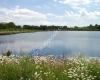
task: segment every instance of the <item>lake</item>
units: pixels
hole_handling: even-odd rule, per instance
[[[88,56],[95,57],[100,57],[100,32],[96,31],[90,31],[92,32],[86,31],[46,31],[48,32],[43,32],[27,33],[16,34],[8,35],[0,35],[0,53],[4,52],[8,50],[11,50],[14,54],[18,54],[18,55],[22,54],[35,55],[35,56],[37,55],[44,56],[51,55],[60,56],[64,55],[69,56],[80,53],[82,53]]]

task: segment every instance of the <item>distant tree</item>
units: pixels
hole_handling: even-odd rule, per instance
[[[4,29],[4,27],[3,23],[0,23],[0,29]]]
[[[98,25],[99,30],[100,29],[100,25]]]
[[[63,26],[63,28],[67,29],[68,27],[67,26]]]
[[[16,28],[16,25],[12,22],[10,22],[6,24],[7,28]]]
[[[96,24],[95,23],[95,28],[100,30],[100,25]]]
[[[72,27],[63,26],[53,25],[48,25],[50,26],[44,25],[37,26],[33,25],[24,25],[21,27],[20,25],[16,25],[12,22],[8,22],[10,23],[0,23],[0,29],[9,29],[7,30],[11,29],[9,30],[16,29],[23,29],[36,30],[44,30],[42,31],[51,30],[80,30],[84,31],[87,30],[85,31],[90,30],[100,30],[100,25],[96,24],[94,25],[90,24],[89,26],[77,27],[79,26],[74,26],[74,28]]]
[[[75,29],[78,29],[78,26],[74,26]]]
[[[6,29],[7,27],[6,23],[0,23],[0,29]]]
[[[27,25],[23,25],[23,29],[28,29],[30,27]]]
[[[15,27],[18,28],[20,29],[22,27],[19,25]]]
[[[43,31],[47,30],[47,25],[40,25],[40,27]]]
[[[32,26],[28,25],[24,25],[23,28],[24,29],[32,29]]]
[[[89,30],[94,30],[95,28],[91,23],[88,27]]]
[[[35,30],[40,30],[40,27],[38,26],[32,25],[32,28]]]
[[[97,24],[95,24],[95,26],[97,29],[99,25]]]
[[[91,24],[90,23],[89,28],[95,27]]]

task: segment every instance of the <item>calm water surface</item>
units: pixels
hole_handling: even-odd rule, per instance
[[[0,36],[0,53],[4,52],[8,50],[10,50],[14,53],[16,54],[20,54],[21,53],[26,54],[26,53],[30,55],[43,55],[41,56],[52,55],[59,56],[63,55],[67,55],[69,56],[75,54],[82,53],[89,56],[94,57],[100,57],[100,32],[97,32],[93,31],[95,32],[79,31],[80,32],[76,31],[77,32],[73,31],[50,31],[48,32],[41,32],[29,33],[25,33],[9,35],[4,35]]]

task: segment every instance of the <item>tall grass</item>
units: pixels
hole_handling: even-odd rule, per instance
[[[91,59],[81,56],[71,57],[73,58],[67,59],[57,59],[53,57],[54,58],[50,57],[33,57],[35,58],[31,57],[15,57],[17,58],[2,56],[0,58],[0,80],[100,80],[100,60],[98,59]]]

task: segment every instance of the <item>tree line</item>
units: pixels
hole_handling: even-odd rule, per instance
[[[96,24],[94,25],[90,24],[89,26],[81,27],[75,26],[73,27],[63,26],[49,25],[50,26],[46,25],[42,25],[38,26],[34,25],[26,25],[20,26],[22,25],[16,25],[12,22],[8,22],[10,23],[0,23],[0,29],[22,29],[35,30],[49,31],[57,30],[64,31],[64,30],[67,31],[100,31],[100,25]]]

